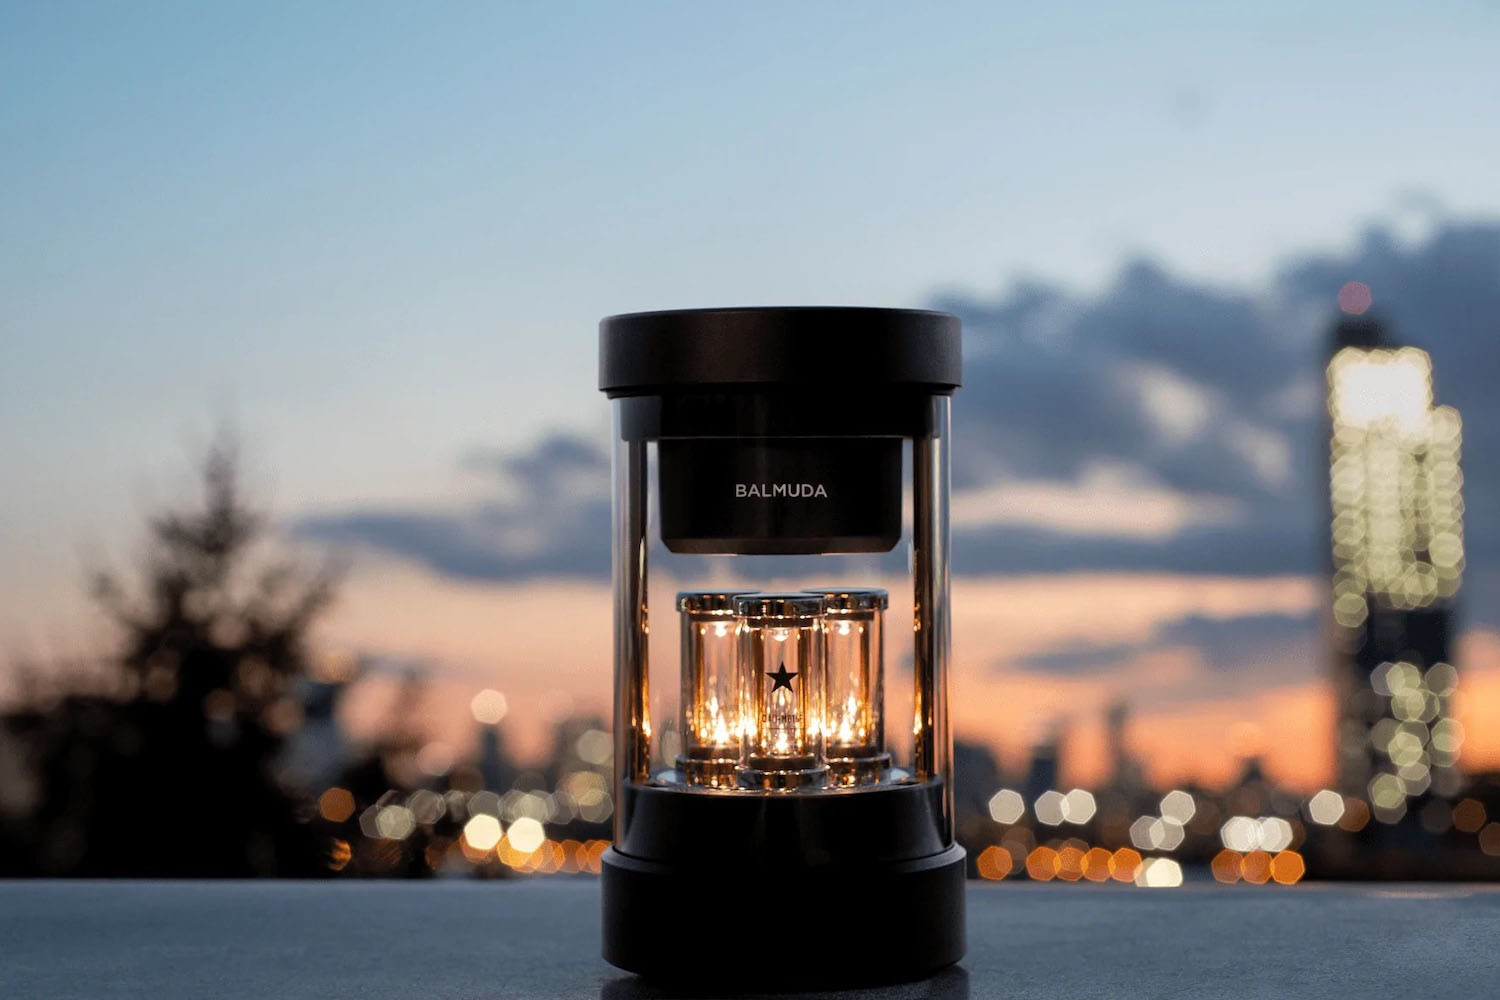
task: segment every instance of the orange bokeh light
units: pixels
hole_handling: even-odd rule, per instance
[[[1305,874],[1306,869],[1304,860],[1298,852],[1290,850],[1285,850],[1277,853],[1270,861],[1270,871],[1272,879],[1280,885],[1292,885],[1300,881]]]
[[[1254,850],[1244,855],[1241,864],[1241,874],[1245,881],[1258,885],[1264,884],[1272,878],[1272,859],[1270,854],[1261,850]]]
[[[1084,852],[1075,846],[1069,845],[1063,847],[1058,853],[1057,877],[1065,881],[1074,882],[1079,881],[1083,876],[1083,870]]]
[[[1215,856],[1211,863],[1211,871],[1216,881],[1225,884],[1233,884],[1241,880],[1242,874],[1242,854],[1229,849],[1223,849]]]
[[[981,851],[976,861],[978,873],[982,878],[990,880],[1001,880],[1005,878],[1012,872],[1014,865],[1013,859],[1009,851],[1002,847],[992,845]]]
[[[1093,847],[1084,854],[1082,866],[1084,877],[1093,882],[1104,882],[1110,879],[1113,869],[1113,855],[1107,849],[1100,847]]]
[[[349,819],[355,809],[355,800],[349,791],[341,787],[330,787],[322,793],[318,800],[319,812],[323,819],[333,823],[341,823]]]
[[[1464,798],[1453,808],[1453,826],[1458,830],[1465,833],[1474,833],[1480,830],[1486,822],[1487,816],[1485,808],[1478,800],[1471,798]]]
[[[1361,830],[1368,824],[1370,817],[1370,811],[1368,806],[1363,800],[1346,796],[1345,803],[1345,810],[1338,823],[1338,827],[1346,832],[1357,832]]]
[[[1143,862],[1142,856],[1135,849],[1123,847],[1114,852],[1112,859],[1112,877],[1119,882],[1129,883],[1134,881],[1142,866]]]
[[[1038,881],[1050,881],[1058,875],[1059,867],[1059,859],[1058,852],[1049,847],[1039,846],[1030,853],[1026,860],[1026,869],[1029,877]]]

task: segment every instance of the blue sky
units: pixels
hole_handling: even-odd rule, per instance
[[[1476,4],[1037,5],[939,4],[695,5],[61,4],[10,5],[0,19],[0,467],[9,470],[0,535],[0,634],[11,635],[78,588],[81,544],[123,552],[143,508],[182,489],[188,457],[222,415],[238,422],[269,497],[285,517],[375,505],[460,506],[489,487],[459,467],[473,448],[525,449],[551,428],[597,431],[605,409],[594,389],[594,323],[607,312],[692,305],[807,302],[924,305],[944,296],[995,302],[1026,275],[1106,297],[1127,260],[1148,256],[1184,280],[1265,293],[1289,255],[1351,250],[1372,220],[1404,227],[1500,214],[1496,7]]]

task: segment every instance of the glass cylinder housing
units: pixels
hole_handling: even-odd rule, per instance
[[[682,750],[677,759],[677,770],[688,784],[719,788],[735,786],[742,742],[741,679],[739,668],[739,630],[733,601],[736,591],[694,591],[677,594],[677,606],[681,620],[681,730]]]
[[[744,702],[744,730],[739,773],[741,784],[750,788],[782,789],[815,786],[826,782],[827,768],[822,753],[823,664],[822,631],[824,599],[808,593],[783,594],[751,593],[733,598],[739,622],[740,673]]]
[[[823,731],[825,755],[830,768],[830,782],[836,785],[856,785],[879,781],[890,767],[890,755],[885,751],[884,718],[884,654],[883,619],[890,600],[886,591],[878,588],[821,590],[825,602],[824,651],[825,698]]]

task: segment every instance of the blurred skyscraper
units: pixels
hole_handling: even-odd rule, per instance
[[[1107,749],[1110,765],[1109,788],[1127,797],[1138,795],[1146,786],[1144,772],[1141,764],[1130,751],[1127,738],[1130,710],[1128,702],[1120,699],[1108,704],[1105,714],[1105,722],[1107,737]]]
[[[1344,316],[1335,326],[1327,373],[1330,450],[1331,563],[1334,679],[1340,707],[1338,781],[1341,792],[1368,800],[1377,819],[1395,823],[1423,799],[1456,795],[1460,781],[1456,763],[1463,734],[1450,709],[1458,678],[1450,656],[1463,563],[1459,413],[1449,406],[1433,406],[1432,363],[1426,351],[1396,344],[1379,321],[1365,316]]]
[[[1032,748],[1032,755],[1023,783],[1023,794],[1028,802],[1034,802],[1043,792],[1058,789],[1062,751],[1067,734],[1067,720],[1061,718],[1053,720],[1049,727],[1046,736]]]

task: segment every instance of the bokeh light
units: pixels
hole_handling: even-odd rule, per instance
[[[1211,872],[1216,881],[1225,884],[1233,884],[1241,880],[1242,854],[1226,848],[1217,853],[1210,864]]]
[[[1197,809],[1195,800],[1191,794],[1179,789],[1174,789],[1166,794],[1161,800],[1159,807],[1159,811],[1162,817],[1172,821],[1181,826],[1186,826],[1193,818]]]
[[[1113,874],[1114,856],[1110,851],[1104,848],[1096,846],[1089,849],[1083,856],[1082,867],[1083,876],[1090,881],[1097,882],[1108,882]]]
[[[529,816],[523,816],[512,824],[506,834],[506,839],[514,850],[524,854],[528,854],[538,849],[546,838],[541,821]]]
[[[1147,888],[1168,888],[1181,886],[1183,882],[1183,872],[1180,864],[1173,858],[1146,858],[1135,877],[1135,885]]]
[[[1330,789],[1322,789],[1309,799],[1307,812],[1309,817],[1313,822],[1326,826],[1333,826],[1343,817],[1345,810],[1345,803],[1342,795]]]
[[[352,793],[341,787],[331,787],[324,791],[317,801],[320,815],[326,820],[333,823],[342,823],[348,820],[354,813],[356,806]]]
[[[1097,810],[1096,800],[1090,792],[1084,789],[1074,788],[1063,797],[1061,807],[1063,817],[1068,823],[1080,825],[1088,823],[1094,816]]]
[[[1014,824],[1021,819],[1025,811],[1025,801],[1019,793],[1010,789],[1000,789],[989,799],[988,808],[991,817],[995,822],[1005,824]]]
[[[981,878],[992,880],[1002,880],[1012,873],[1014,863],[1011,853],[1004,848],[996,845],[991,845],[982,850],[976,860],[976,868]]]
[[[1277,853],[1271,858],[1270,869],[1272,879],[1277,883],[1283,885],[1294,885],[1303,878],[1306,868],[1304,860],[1297,851],[1285,850]]]
[[[1247,882],[1258,885],[1264,884],[1271,879],[1272,872],[1271,868],[1272,858],[1267,852],[1257,849],[1246,853],[1241,862],[1241,876]]]
[[[1039,846],[1028,855],[1026,861],[1026,870],[1029,877],[1034,880],[1043,882],[1052,880],[1057,876],[1059,868],[1059,861],[1058,852],[1050,847]]]
[[[1455,829],[1465,833],[1476,833],[1484,826],[1487,820],[1487,813],[1484,805],[1474,798],[1464,798],[1453,809],[1453,825]]]
[[[1337,294],[1337,303],[1341,311],[1349,315],[1362,315],[1369,309],[1372,303],[1372,294],[1369,288],[1363,282],[1351,280],[1345,283],[1339,290]]]
[[[1038,821],[1046,825],[1053,826],[1059,825],[1065,821],[1065,797],[1060,791],[1050,789],[1045,791],[1038,797],[1033,806],[1033,811]]]
[[[494,725],[499,723],[508,713],[508,703],[505,695],[497,690],[487,688],[478,692],[471,701],[471,711],[475,720],[483,725]]]
[[[1085,852],[1075,845],[1067,844],[1057,851],[1057,877],[1065,881],[1076,882],[1083,878]]]
[[[494,816],[484,813],[480,813],[470,818],[463,828],[462,838],[468,846],[479,852],[487,852],[494,849],[504,835],[500,821]]]
[[[1114,881],[1130,883],[1134,881],[1137,877],[1143,864],[1143,859],[1140,853],[1128,847],[1122,847],[1113,852],[1111,874]]]
[[[1500,857],[1500,823],[1489,822],[1478,833],[1478,846],[1484,854],[1494,857]]]

